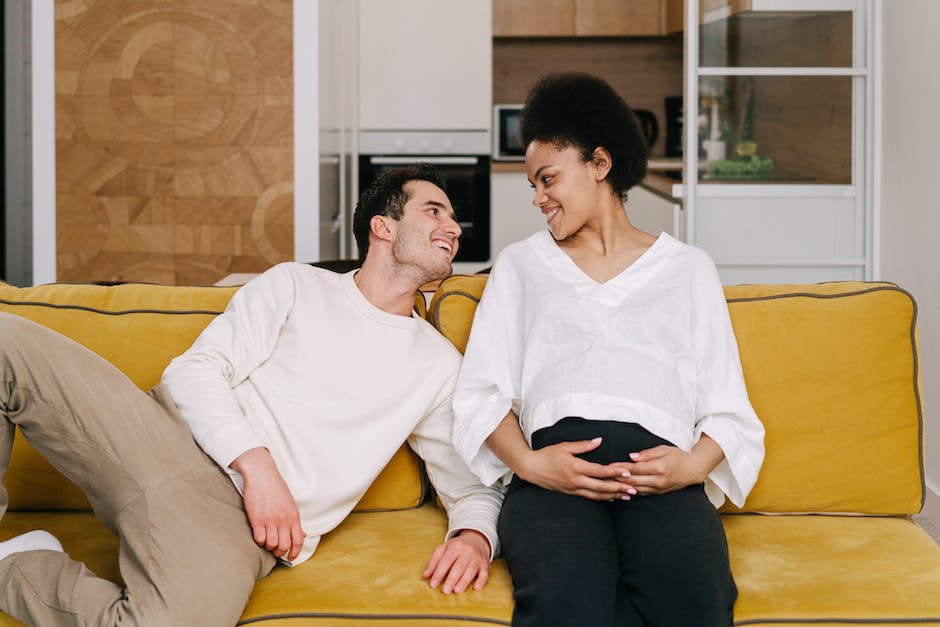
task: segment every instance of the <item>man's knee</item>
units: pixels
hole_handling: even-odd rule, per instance
[[[34,345],[37,337],[48,333],[49,329],[32,321],[17,315],[5,312],[0,312],[0,351],[8,352],[17,347]]]

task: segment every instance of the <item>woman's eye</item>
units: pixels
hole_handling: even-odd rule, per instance
[[[553,177],[551,176],[543,176],[541,180],[544,185],[548,185]]]

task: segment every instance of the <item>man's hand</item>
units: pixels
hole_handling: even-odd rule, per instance
[[[244,504],[253,533],[253,538],[256,543],[279,557],[292,561],[298,556],[303,545],[305,534],[301,527],[298,507],[284,480],[280,474],[270,453],[266,448],[254,448],[243,453],[229,465],[244,478]]]
[[[590,462],[576,456],[596,449],[601,443],[601,437],[586,441],[564,442],[549,446],[530,452],[518,470],[514,468],[521,478],[543,488],[595,500],[629,499],[639,491],[634,486],[625,481],[630,475],[630,471],[622,462],[606,465]]]
[[[463,592],[476,580],[473,586],[473,590],[481,590],[485,585],[489,576],[491,548],[488,540],[480,533],[473,530],[465,529],[461,533],[442,544],[435,549],[423,574],[423,579],[430,579],[430,586],[435,589],[442,584],[441,591],[445,594],[455,593],[459,594]]]
[[[639,495],[660,494],[672,491],[703,482],[711,471],[720,463],[724,456],[718,444],[704,434],[691,452],[686,452],[674,446],[663,445],[630,454],[631,463],[617,464],[630,475],[622,480],[634,487]]]

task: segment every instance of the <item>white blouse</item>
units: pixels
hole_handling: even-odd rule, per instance
[[[634,264],[602,285],[589,277],[560,249],[547,230],[505,248],[496,261],[476,313],[454,396],[456,449],[486,485],[511,478],[510,470],[484,442],[512,408],[530,444],[533,433],[568,416],[635,423],[688,452],[704,433],[718,443],[726,457],[708,476],[706,491],[716,507],[727,497],[740,507],[757,478],[764,454],[764,430],[748,399],[736,343],[717,271],[710,257],[699,248],[679,242],[664,232]]]

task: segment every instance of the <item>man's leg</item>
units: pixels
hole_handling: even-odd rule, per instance
[[[121,537],[120,564],[125,590],[99,578],[63,554],[50,551],[18,552],[0,561],[0,608],[31,624],[152,625],[230,625],[237,621],[253,584],[274,566],[273,556],[254,545],[240,496],[225,474],[198,447],[170,401],[158,388],[152,396],[142,393],[117,369],[76,343],[41,326],[12,315],[0,314],[0,462],[8,462],[13,424],[18,425],[33,447],[85,492],[102,523]],[[0,513],[6,509],[6,492],[0,490]]]

